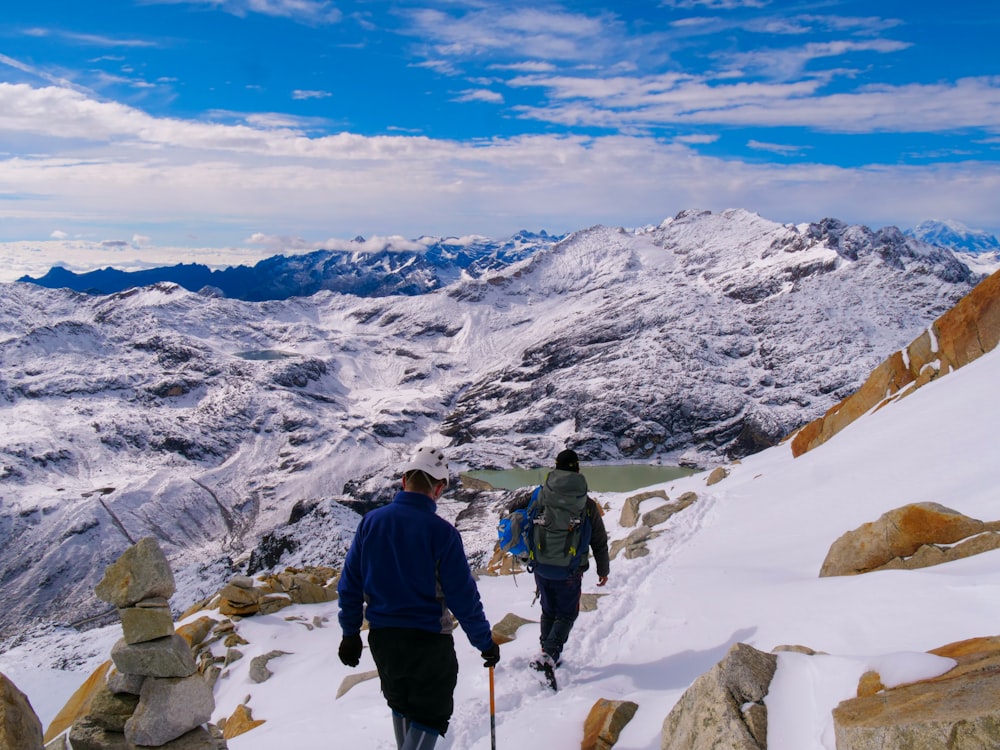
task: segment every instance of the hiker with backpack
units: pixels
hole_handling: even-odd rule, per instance
[[[583,574],[589,567],[588,546],[594,556],[599,586],[605,586],[610,572],[607,534],[600,509],[595,501],[589,497],[586,479],[580,472],[578,455],[567,448],[557,455],[554,469],[528,499],[522,498],[507,509],[513,512],[526,508],[530,520],[528,569],[533,571],[542,611],[540,622],[540,654],[531,661],[531,667],[543,672],[551,688],[556,688],[555,670],[560,664],[561,654],[579,613]]]
[[[398,750],[430,750],[446,731],[453,711],[458,665],[452,633],[454,615],[472,645],[481,653],[485,667],[492,668],[500,658],[459,533],[451,523],[436,515],[436,503],[448,486],[449,469],[441,450],[422,446],[402,468],[402,488],[390,504],[371,511],[363,516],[345,560],[338,586],[339,620],[343,634],[338,656],[346,666],[358,666],[363,648],[360,632],[365,618],[369,625],[368,641],[380,678],[382,692],[390,708]]]

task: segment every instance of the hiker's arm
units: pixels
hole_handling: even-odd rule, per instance
[[[610,572],[610,563],[607,532],[603,521],[603,517],[595,502],[588,498],[588,511],[590,515],[592,527],[590,546],[593,553],[600,586],[605,584]]]
[[[364,599],[361,565],[364,531],[362,522],[356,534],[345,560],[338,584],[339,621],[344,636],[354,636],[359,634],[363,623],[364,611],[363,603]]]
[[[449,540],[438,563],[438,576],[446,606],[457,619],[471,644],[481,652],[489,651],[493,644],[490,624],[486,618],[480,595],[469,566],[460,535],[456,530]]]

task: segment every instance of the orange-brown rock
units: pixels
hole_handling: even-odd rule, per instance
[[[523,625],[535,622],[521,617],[512,613],[507,613],[502,620],[495,624],[492,629],[492,639],[498,644],[508,643],[516,639],[518,629]]]
[[[52,720],[44,735],[44,741],[47,743],[69,728],[76,720],[87,714],[95,696],[105,685],[112,663],[109,659],[98,667],[71,696],[67,702]]]
[[[223,730],[223,738],[227,740],[250,731],[258,726],[262,725],[267,720],[256,720],[252,718],[252,713],[250,708],[244,704],[239,704],[231,716],[226,719]]]
[[[914,750],[936,750],[940,748],[1000,748],[1000,636],[968,640],[936,649],[930,653],[952,658],[959,662],[955,668],[936,678],[887,689],[841,702],[833,711],[837,750],[872,750],[884,748],[910,748]]]
[[[885,689],[885,685],[882,683],[880,674],[878,672],[869,670],[862,674],[857,690],[857,697],[865,697],[873,695]]]
[[[176,630],[177,635],[181,636],[190,646],[195,647],[202,643],[215,626],[217,621],[211,617],[203,616],[197,620],[180,626]]]
[[[636,703],[628,701],[607,700],[602,698],[597,701],[591,709],[584,724],[584,736],[581,746],[581,750],[610,750],[617,742],[622,730],[634,716],[638,708]]]
[[[981,533],[1000,529],[1000,522],[987,523],[964,515],[936,503],[916,503],[889,511],[876,520],[845,533],[833,543],[821,567],[820,576],[852,575],[869,571],[884,566],[895,558],[903,558],[912,555],[925,545],[951,544]]]
[[[518,558],[512,555],[507,554],[500,549],[499,544],[495,544],[494,552],[492,557],[485,569],[485,573],[492,576],[509,575],[516,575],[527,572]]]
[[[791,446],[792,452],[796,457],[825,442],[860,416],[937,378],[974,360],[995,348],[1000,340],[1000,270],[983,281],[903,350],[896,352],[874,370],[860,389],[827,411],[825,415],[807,424],[794,435]]]

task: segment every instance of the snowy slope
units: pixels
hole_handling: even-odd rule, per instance
[[[691,211],[639,231],[594,226],[479,279],[463,279],[428,295],[368,299],[325,292],[306,298],[254,303],[190,293],[168,283],[98,298],[22,284],[0,286],[0,575],[7,606],[0,614],[0,634],[8,635],[38,621],[78,622],[106,611],[91,593],[105,566],[138,537],[155,534],[180,572],[200,586],[177,595],[180,610],[249,562],[339,564],[351,525],[342,503],[377,504],[390,496],[393,467],[418,442],[446,445],[455,469],[545,464],[567,443],[589,461],[662,461],[708,466],[770,446],[853,390],[888,353],[903,345],[970,289],[977,278],[948,251],[906,238],[895,229],[872,231],[831,220],[796,228],[735,209],[718,214]],[[271,531],[285,557],[262,554],[259,538]],[[305,521],[287,525],[295,507],[308,510]]]
[[[588,709],[600,698],[636,701],[641,706],[616,746],[616,750],[657,750],[662,720],[687,687],[740,640],[766,651],[783,644],[801,644],[830,654],[807,661],[792,653],[781,657],[769,704],[771,750],[834,750],[828,709],[855,692],[857,677],[871,664],[902,681],[947,670],[949,663],[922,652],[970,636],[995,635],[1000,615],[1000,551],[932,568],[819,579],[817,573],[830,544],[844,532],[908,502],[935,501],[982,520],[997,520],[996,487],[1000,479],[992,445],[1000,404],[993,395],[1000,373],[1000,351],[996,351],[856,422],[819,448],[794,460],[787,445],[773,447],[731,466],[730,477],[707,488],[704,473],[659,486],[674,497],[691,490],[700,496],[696,504],[672,518],[645,558],[613,560],[609,586],[597,590],[592,571],[585,578],[585,592],[603,594],[596,611],[582,613],[565,654],[562,691],[553,695],[537,684],[526,663],[537,647],[535,625],[524,626],[515,641],[503,647],[496,673],[497,747],[576,747]],[[244,619],[238,628],[251,644],[216,687],[216,719],[227,715],[248,696],[254,717],[267,723],[230,741],[231,750],[266,750],[279,746],[317,748],[329,746],[393,748],[391,723],[375,681],[364,682],[334,701],[343,677],[374,668],[367,650],[357,671],[337,662],[336,604],[292,607],[275,616]],[[52,667],[69,652],[79,652],[78,679],[103,658],[117,634],[113,627],[77,636],[58,634],[0,655],[0,668],[24,688],[43,717],[52,717],[71,681]],[[476,750],[490,747],[487,674],[462,634],[457,639],[461,670],[449,747]],[[509,611],[534,620],[538,615],[528,578],[480,578],[487,614],[495,622]],[[292,654],[270,662],[273,678],[255,685],[246,678],[250,657],[277,648]],[[626,495],[609,493],[598,497],[611,508],[605,516],[612,538],[625,536],[617,521]]]

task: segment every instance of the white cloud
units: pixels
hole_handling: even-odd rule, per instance
[[[181,4],[206,5],[240,17],[255,13],[276,17],[283,17],[303,23],[335,23],[342,19],[342,12],[331,3],[325,0],[143,0],[148,4]]]
[[[707,8],[711,10],[730,10],[742,8],[764,8],[769,4],[769,0],[662,0],[661,5],[665,7],[684,8]]]
[[[321,99],[328,98],[332,96],[331,92],[314,90],[297,90],[292,91],[292,98],[296,100]]]
[[[747,141],[747,147],[753,150],[756,150],[786,155],[801,153],[805,149],[801,146],[769,143],[754,140]]]
[[[822,78],[831,78],[835,71],[821,71],[817,73],[806,73],[817,60],[844,56],[851,53],[868,52],[883,54],[904,50],[911,46],[907,43],[889,40],[867,40],[865,41],[838,41],[808,44],[800,47],[785,49],[756,49],[750,52],[726,56],[725,61],[727,65],[750,72],[763,74],[784,79],[806,75]]]
[[[1000,170],[989,162],[907,167],[889,164],[849,170],[820,164],[772,165],[703,157],[686,145],[706,142],[712,135],[684,134],[672,142],[645,136],[595,137],[540,135],[461,142],[406,135],[369,137],[348,133],[313,138],[293,126],[270,129],[159,118],[119,104],[97,101],[64,89],[0,84],[0,131],[16,132],[33,155],[0,157],[0,185],[17,186],[16,200],[0,200],[0,227],[8,239],[48,235],[54,225],[67,234],[107,238],[154,235],[163,244],[205,244],[234,244],[251,235],[301,239],[309,247],[324,238],[393,231],[408,236],[472,233],[505,236],[524,227],[560,232],[600,223],[635,226],[658,221],[686,207],[747,208],[778,221],[815,221],[817,212],[860,224],[916,223],[928,215],[948,215],[996,232],[995,196],[1000,190]],[[873,128],[906,116],[919,123],[929,118],[953,123],[995,121],[1000,97],[990,80],[974,79],[953,87],[872,90],[851,97],[782,101],[775,86],[739,86],[730,98],[702,81],[652,81],[637,90],[635,81],[600,82],[617,101],[655,102],[678,123],[749,122],[806,123],[814,127],[866,121]],[[623,115],[581,102],[577,119],[593,122],[595,114],[620,119]],[[893,104],[902,105],[903,115],[893,113]]]
[[[483,89],[476,89],[474,90],[467,90],[460,93],[453,101],[460,102],[474,102],[474,101],[500,104],[505,100],[500,93],[491,90]]]
[[[585,125],[619,128],[629,126],[671,126],[691,123],[779,127],[805,127],[823,131],[847,133],[896,132],[953,132],[968,128],[979,128],[994,132],[1000,129],[1000,79],[987,77],[968,78],[952,83],[867,86],[851,93],[822,94],[819,80],[804,80],[784,83],[744,82],[717,84],[706,78],[678,75],[642,77],[593,78],[537,75],[520,76],[508,82],[512,87],[543,87],[555,105],[517,108],[522,116],[567,125]]]
[[[465,58],[488,53],[511,56],[517,59],[537,59],[547,61],[584,61],[602,57],[617,44],[612,30],[620,23],[611,15],[595,16],[528,8],[507,8],[499,6],[475,10],[461,15],[445,13],[434,9],[419,9],[406,14],[413,26],[408,32],[428,42],[439,56]]]
[[[716,142],[720,137],[716,134],[692,134],[690,135],[684,135],[673,138],[674,142],[685,144],[707,144]]]

